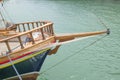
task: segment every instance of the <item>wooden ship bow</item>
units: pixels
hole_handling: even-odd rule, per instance
[[[41,21],[27,22],[12,24],[7,22],[6,23],[4,18],[1,13],[0,11],[0,18],[2,18],[2,22],[1,23],[5,26],[0,26],[0,80],[36,80],[39,75],[43,62],[44,64],[44,59],[45,61],[47,55],[55,54],[58,50],[61,45],[65,42],[70,41],[75,39],[80,38],[91,36],[106,34],[107,34],[111,33],[109,29],[101,31],[90,32],[76,33],[59,35],[55,34],[55,33],[53,29],[53,23],[50,21]],[[0,0],[0,4],[2,1],[3,0]]]
[[[90,32],[76,33],[59,35],[55,34],[54,30],[53,29],[53,23],[49,21],[38,21],[34,22],[30,22],[18,23],[13,25],[15,29],[14,32],[10,30],[9,32],[4,34],[0,34],[0,46],[4,46],[2,47],[0,47],[0,79],[13,80],[18,80],[20,76],[23,80],[35,78],[32,80],[36,79],[39,74],[39,72],[45,59],[47,55],[55,54],[59,48],[63,43],[64,42],[76,39],[76,38],[80,38],[85,37],[99,35],[105,34],[109,34],[110,33],[109,29],[101,31]],[[32,67],[29,67],[30,66]]]

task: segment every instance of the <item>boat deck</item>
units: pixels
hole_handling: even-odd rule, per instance
[[[53,23],[48,21],[40,21],[36,22],[30,22],[15,24],[14,27],[16,27],[16,31],[10,30],[8,30],[8,31],[4,33],[4,30],[3,33],[0,33],[0,57],[4,57],[6,54],[7,53],[12,54],[10,55],[15,55],[15,56],[21,53],[22,54],[34,51],[35,50],[39,49],[54,42],[55,41],[53,29]]]
[[[6,55],[6,54],[8,50],[5,43],[0,43],[0,56]],[[9,45],[11,45],[11,49],[16,50],[20,49],[20,45],[19,42],[9,42]]]
[[[45,21],[47,22],[32,22],[26,23],[14,24],[16,25],[13,25],[17,27],[16,32],[18,33],[14,34],[9,32],[2,34],[0,34],[1,39],[0,40],[0,69],[3,69],[12,65],[11,63],[10,65],[10,60],[12,60],[14,65],[15,64],[16,64],[31,58],[39,54],[41,54],[46,51],[51,50],[50,52],[49,53],[50,55],[56,53],[56,52],[62,43],[72,40],[79,37],[84,37],[98,35],[106,33],[109,34],[109,28],[108,30],[92,32],[80,33],[70,34],[64,35],[60,35],[58,36],[54,34],[53,27],[53,23],[49,22]],[[26,80],[30,79],[35,80],[31,78],[26,78],[22,80]],[[55,45],[55,43],[59,42],[59,44]],[[55,47],[53,48],[51,49],[51,47]],[[19,79],[14,79],[17,80]],[[13,80],[12,78],[11,80]],[[37,54],[34,54],[35,53]]]

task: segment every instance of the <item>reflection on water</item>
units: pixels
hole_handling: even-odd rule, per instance
[[[119,73],[120,75],[120,49],[119,51],[120,45],[120,35],[119,37],[120,29],[119,27],[120,23],[120,4],[120,0],[56,0],[7,0],[6,4],[5,5],[6,9],[14,22],[32,21],[45,20],[49,20],[54,22],[54,28],[56,33],[66,32],[70,33],[71,32],[93,31],[106,29],[103,24],[110,28],[111,32],[111,34],[93,45],[87,48],[83,51],[80,51],[82,48],[99,38],[99,37],[89,39],[82,41],[80,41],[65,45],[61,46],[61,47],[56,55],[49,56],[46,60],[42,68],[41,72],[47,69],[51,66],[52,66],[68,56],[72,54],[79,53],[79,54],[62,63],[46,72],[39,77],[38,80],[119,80],[120,78]],[[102,22],[99,21],[102,20]]]

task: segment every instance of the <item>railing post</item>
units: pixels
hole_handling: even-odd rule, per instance
[[[27,24],[29,31],[30,29],[29,23],[28,22]]]
[[[5,41],[8,51],[11,52],[11,49],[8,42],[9,41]]]
[[[26,31],[24,23],[23,25],[22,23],[24,32]]]
[[[50,35],[53,36],[53,31],[52,24],[50,25],[49,26]]]
[[[53,24],[49,25],[51,26],[51,31],[52,37],[54,35],[53,26]]]
[[[38,22],[36,22],[36,26],[39,27]]]
[[[44,29],[44,32],[47,32],[47,27],[42,28]]]
[[[17,24],[19,32],[21,32],[20,25],[21,24]]]
[[[47,32],[50,36],[49,26],[47,26],[46,29]]]
[[[32,23],[32,27],[34,30],[35,26],[34,28],[34,23]]]
[[[40,30],[41,32],[42,38],[44,41],[45,37],[43,32],[43,28],[41,28]]]
[[[42,26],[42,22],[40,22],[40,26]]]
[[[29,33],[32,39],[32,44],[35,44],[35,42],[31,31],[30,33]]]
[[[24,47],[21,39],[19,35],[18,38],[18,39],[20,43],[21,49],[25,48]]]

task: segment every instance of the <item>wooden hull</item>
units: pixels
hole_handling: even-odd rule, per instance
[[[38,75],[39,75],[39,72],[32,72],[30,73],[29,73],[21,75],[22,79],[23,80],[36,80]],[[16,76],[8,79],[4,79],[7,80],[18,80],[20,79]]]
[[[75,39],[81,37],[85,37],[90,36],[99,35],[107,33],[108,34],[110,33],[109,29],[104,31],[100,31],[83,33],[79,33],[63,35],[55,35],[53,29],[53,23],[48,21],[39,21],[37,22],[32,22],[15,24],[14,27],[18,29],[15,30],[19,30],[14,32],[14,30],[12,31],[0,30],[0,46],[4,46],[2,47],[0,47],[1,48],[0,51],[1,56],[0,57],[0,80],[19,80],[17,76],[15,71],[12,66],[13,63],[14,64],[18,72],[22,77],[23,80],[35,80],[39,74],[39,72],[43,63],[45,59],[48,54],[50,55],[56,53],[62,43],[63,42],[64,42]],[[37,32],[41,33],[39,35],[37,34],[35,35],[38,35],[37,39],[35,39],[34,33],[39,33]],[[27,39],[30,38],[32,40],[30,41],[26,42],[26,37]],[[12,65],[11,63],[10,63],[12,60]],[[27,29],[28,27],[28,31]],[[28,36],[29,34],[29,37]]]
[[[21,77],[25,80],[27,79],[28,80],[30,78],[34,78],[34,80],[35,80],[36,76],[37,78],[38,73],[35,72],[39,72],[44,61],[47,55],[50,51],[51,50],[47,50],[41,53],[39,52],[36,53],[40,53],[40,54],[33,57],[22,62],[15,64],[15,66],[20,75],[24,75]],[[16,78],[18,77],[14,77],[17,76],[15,71],[14,70],[12,66],[7,67],[2,69],[0,69],[0,80],[8,78],[6,79],[9,80],[20,80]],[[27,74],[29,73],[34,73],[32,74]],[[31,77],[28,76],[31,75]]]

